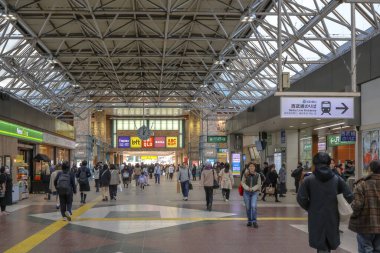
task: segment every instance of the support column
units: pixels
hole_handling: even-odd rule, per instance
[[[187,129],[188,135],[188,150],[189,164],[192,164],[193,162],[197,162],[200,160],[200,156],[199,152],[200,144],[199,140],[201,132],[201,122],[199,118],[197,117],[192,113],[191,112],[189,119],[190,120],[187,120],[188,125]]]
[[[299,134],[298,130],[286,130],[286,166],[287,176],[286,181],[287,189],[295,189],[294,179],[291,175],[292,170],[296,169],[298,161],[299,161]]]
[[[103,109],[103,111],[96,111],[94,114],[94,132],[93,134],[97,140],[96,144],[97,146],[97,151],[95,155],[97,161],[105,161],[106,159],[106,153],[107,147],[105,147],[109,145],[106,144],[107,140],[107,136],[106,119],[106,113]]]
[[[91,135],[91,115],[90,111],[85,111],[81,116],[84,120],[77,117],[74,118],[75,135],[76,143],[76,147],[74,153],[74,163],[76,164],[85,159],[92,168],[93,152],[93,139]]]

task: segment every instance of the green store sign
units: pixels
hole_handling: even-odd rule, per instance
[[[207,136],[207,142],[210,143],[226,143],[227,141],[227,136]]]
[[[36,142],[42,142],[43,140],[43,133],[38,131],[27,128],[14,124],[3,121],[0,120],[0,134],[21,139],[28,140]]]
[[[341,136],[339,135],[328,135],[327,138],[327,145],[328,147],[332,147],[346,145],[350,145],[355,144],[355,140],[354,142],[350,141],[341,141]]]
[[[305,144],[304,145],[304,150],[307,150],[308,151],[312,149],[312,145],[309,143]]]

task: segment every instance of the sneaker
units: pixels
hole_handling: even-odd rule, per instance
[[[68,221],[71,221],[72,220],[70,212],[66,211],[65,214],[66,217]]]
[[[188,197],[185,197],[184,200],[187,201],[188,201]]]
[[[274,201],[277,202],[281,202],[278,200]]]
[[[252,225],[254,228],[258,228],[258,226],[257,222],[253,222]]]
[[[253,226],[252,225],[251,221],[250,223],[249,221],[246,226],[249,227]]]
[[[224,200],[227,202],[229,202],[229,199]]]
[[[57,210],[61,207],[60,206],[59,204],[56,204],[56,208]]]
[[[64,216],[62,220],[64,221],[67,221],[67,218],[65,217]]]

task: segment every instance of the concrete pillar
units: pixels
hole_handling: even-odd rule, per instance
[[[286,165],[287,177],[286,181],[287,189],[295,189],[294,179],[291,175],[291,171],[295,169],[296,169],[298,161],[299,161],[299,134],[297,130],[286,130]]]
[[[191,164],[194,162],[198,162],[200,159],[199,149],[200,145],[199,139],[201,134],[201,120],[193,114],[191,113],[189,117],[189,120],[185,121],[187,122],[187,131],[188,139],[187,137],[188,145],[188,150],[189,164]]]
[[[83,119],[76,117],[74,119],[75,136],[76,142],[76,147],[74,153],[74,161],[75,165],[78,161],[86,160],[91,165],[92,165],[93,155],[93,139],[91,135],[91,115],[90,111],[85,111],[81,116]]]

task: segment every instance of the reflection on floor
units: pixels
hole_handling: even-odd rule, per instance
[[[104,202],[100,201],[69,224],[51,235],[47,240],[36,243],[36,247],[27,252],[82,253],[91,252],[129,253],[138,252],[172,253],[183,252],[189,253],[216,252],[220,253],[227,252],[306,252],[316,252],[308,246],[308,240],[306,214],[295,202],[295,195],[289,194],[279,203],[274,203],[274,199],[269,198],[265,203],[259,201],[258,214],[260,218],[258,229],[246,227],[245,208],[237,190],[233,190],[230,202],[224,202],[219,190],[215,191],[213,211],[209,212],[205,210],[204,190],[194,181],[194,189],[190,194],[190,201],[183,201],[181,195],[176,193],[176,183],[163,181],[160,185],[152,185],[143,190],[137,188],[133,186],[118,193],[117,201]],[[44,201],[42,195],[35,195],[30,198],[8,208],[13,213],[6,217],[0,217],[0,227],[5,227],[7,234],[0,236],[0,252],[4,252],[57,220],[61,220],[60,213],[56,210],[54,201]],[[347,226],[343,224],[342,245],[336,252],[357,252],[355,235],[347,230]],[[88,197],[89,201],[95,200],[100,194],[91,192]],[[74,209],[79,207],[78,196],[75,196]]]

